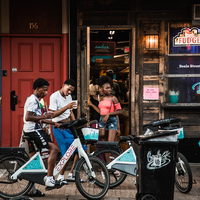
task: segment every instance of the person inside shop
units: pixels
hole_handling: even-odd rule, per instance
[[[110,69],[106,71],[106,76],[110,77],[112,81],[112,95],[116,96],[119,100],[120,98],[120,92],[121,94],[120,88],[116,80],[112,78],[114,77],[114,71],[111,69]]]
[[[67,106],[72,104],[72,98],[71,94],[72,94],[75,88],[75,84],[74,80],[70,79],[67,79],[63,84],[61,89],[53,93],[50,97],[50,101],[49,110],[53,112],[55,112],[61,110]],[[69,129],[64,129],[66,130],[57,129],[54,125],[53,128],[53,133],[61,152],[63,156],[70,146],[73,143],[74,139],[73,135]],[[75,182],[75,178],[73,175],[73,170],[75,166],[75,165],[79,158],[77,152],[77,148],[74,153],[74,159],[73,164],[69,173],[66,180],[65,181],[64,174],[65,170],[68,165],[69,161],[66,164],[61,171],[58,177],[57,176],[57,180],[62,181],[62,183],[67,185],[68,183],[66,182]],[[65,110],[63,113],[52,119],[53,122],[60,123],[68,122],[72,120],[76,120],[74,115],[73,110],[74,109],[78,108],[76,107],[78,106],[73,104],[74,107]],[[82,149],[86,150],[86,146],[84,144]]]
[[[101,95],[102,97],[102,92],[99,86],[98,85],[98,90],[95,95],[91,95],[89,101],[88,100],[88,104],[90,107],[90,114],[91,112],[90,118],[91,122],[92,120],[96,120],[98,121],[97,125],[95,122],[95,124],[91,124],[91,128],[92,127],[94,128],[99,127],[100,112],[99,111],[98,107],[100,100]]]
[[[121,92],[120,92],[119,96],[119,100],[121,104],[127,102],[127,98],[126,95],[127,91],[128,91],[124,81],[125,77],[125,75],[121,73],[117,73],[117,83],[119,86]]]
[[[92,76],[92,77],[89,84],[89,95],[92,96],[96,95],[96,94],[98,90],[97,80],[96,82],[97,78],[94,76]]]
[[[58,152],[58,148],[57,147],[51,140],[49,135],[43,130],[42,123],[45,123],[55,125],[57,128],[61,125],[48,119],[52,119],[52,118],[57,115],[53,113],[46,113],[42,116],[41,106],[40,108],[39,98],[44,98],[47,94],[48,89],[49,85],[48,81],[42,78],[39,78],[34,81],[33,86],[33,90],[34,90],[33,94],[29,97],[27,99],[24,106],[24,114],[23,119],[24,123],[23,128],[23,133],[25,136],[29,136],[35,143],[39,149],[45,148],[49,149],[50,153],[50,154],[48,158],[48,169],[47,176],[45,182],[45,186],[46,186],[45,190],[51,190],[57,188],[57,189],[63,186],[62,182],[55,181],[53,177],[53,170],[55,165]],[[35,193],[33,192],[32,196],[44,196],[44,193],[42,193],[34,188]],[[30,157],[32,157],[35,153],[32,144],[28,144],[30,145]]]

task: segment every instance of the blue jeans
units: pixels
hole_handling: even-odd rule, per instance
[[[105,124],[103,121],[103,118],[105,117],[100,117],[99,124],[99,128],[101,128],[105,127],[105,130],[108,130],[113,129],[117,131],[118,131],[118,124],[117,117],[115,116],[110,116]]]

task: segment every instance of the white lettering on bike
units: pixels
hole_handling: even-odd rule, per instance
[[[161,168],[169,164],[171,160],[170,152],[169,151],[165,151],[161,156],[160,150],[158,150],[156,155],[152,155],[151,151],[150,150],[147,154],[147,169],[148,169],[152,170]]]
[[[73,152],[76,148],[75,146],[71,145],[70,147],[62,158],[59,162],[57,166],[54,168],[59,172],[60,171],[66,162],[70,157]]]

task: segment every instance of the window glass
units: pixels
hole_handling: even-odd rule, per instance
[[[200,82],[200,77],[175,77],[173,78],[168,78],[169,102],[170,103],[200,103],[200,86],[199,88]],[[172,74],[176,75],[181,74],[185,75],[186,74],[200,74],[200,57],[198,56],[169,56],[168,59],[169,66],[168,69],[168,74]]]

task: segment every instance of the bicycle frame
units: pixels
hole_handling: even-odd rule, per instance
[[[108,170],[113,169],[119,170],[123,172],[128,173],[132,175],[136,176],[136,156],[132,146],[132,144],[128,149],[119,156],[117,157],[107,165],[106,166]]]
[[[33,181],[33,176],[32,179],[30,175],[34,175],[34,176],[38,174],[40,177],[40,179],[34,179],[34,182],[44,185],[45,185],[44,180],[43,180],[47,173],[47,169],[45,167],[39,151],[35,153],[35,155],[31,157],[29,161],[27,162],[16,171],[11,177],[11,179],[15,180],[20,177],[21,178],[28,180]],[[60,172],[63,167],[67,162],[70,158],[76,149],[77,148],[78,149],[79,157],[79,158],[83,157],[85,159],[90,171],[91,171],[91,175],[95,178],[96,178],[95,174],[92,168],[92,166],[85,151],[83,150],[82,145],[79,138],[76,138],[70,146],[69,148],[59,162],[56,167],[55,167],[53,172],[53,176],[55,176]]]

